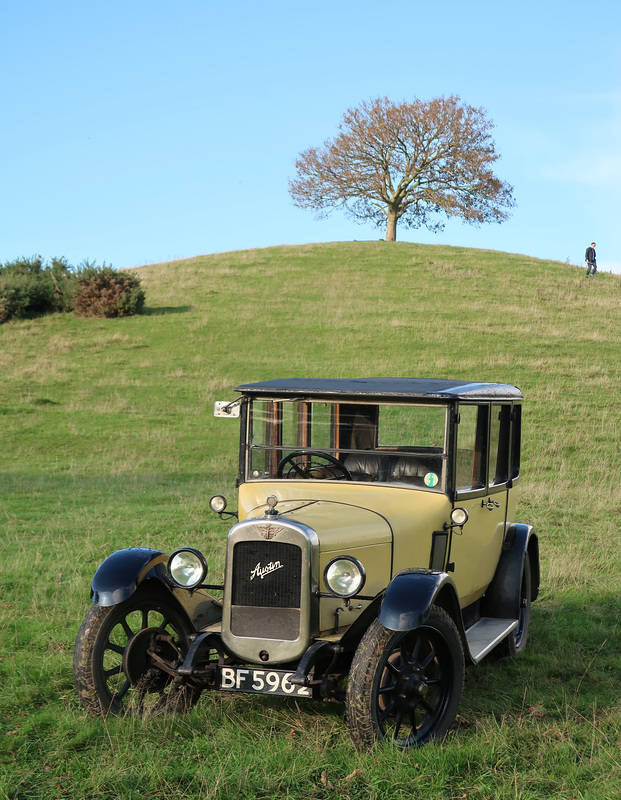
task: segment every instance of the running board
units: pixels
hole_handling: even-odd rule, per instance
[[[518,620],[502,619],[492,618],[486,617],[479,620],[466,631],[466,637],[470,653],[472,660],[475,664],[479,662],[510,633],[518,626]]]

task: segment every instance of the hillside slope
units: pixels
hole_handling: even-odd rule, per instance
[[[0,471],[0,672],[0,718],[16,720],[5,749],[11,769],[0,778],[0,795],[56,797],[62,785],[79,797],[131,796],[135,786],[166,797],[205,797],[204,786],[214,787],[212,797],[279,796],[286,782],[289,797],[328,796],[318,776],[325,770],[342,777],[360,767],[360,797],[395,797],[394,785],[427,787],[426,797],[471,796],[515,797],[525,780],[535,795],[576,796],[618,797],[621,784],[617,742],[621,740],[621,678],[618,668],[618,628],[621,615],[621,553],[619,549],[621,361],[621,277],[604,273],[587,282],[582,268],[505,253],[403,243],[353,242],[224,253],[138,268],[148,297],[145,316],[107,321],[57,316],[0,325],[0,413],[3,456]],[[386,752],[360,760],[351,753],[340,715],[241,698],[201,702],[186,722],[144,723],[85,723],[71,685],[71,647],[86,607],[93,569],[114,549],[130,546],[176,547],[193,544],[209,554],[211,580],[221,579],[226,528],[206,507],[211,493],[225,492],[234,508],[238,433],[236,422],[212,418],[213,400],[234,398],[238,383],[287,376],[394,376],[457,378],[514,383],[524,392],[524,437],[518,518],[537,527],[541,542],[542,594],[533,608],[532,641],[524,656],[509,664],[485,663],[469,674],[460,714],[473,724],[441,748],[431,748],[411,759]],[[311,732],[312,746],[300,748],[296,741]],[[203,778],[194,782],[199,755]]]
[[[529,522],[564,527],[568,524],[557,514],[574,514],[583,507],[580,524],[593,521],[592,497],[601,508],[600,535],[611,531],[610,507],[614,507],[616,435],[619,421],[621,343],[620,276],[602,274],[587,281],[581,268],[496,252],[403,243],[357,242],[283,247],[219,254],[139,268],[148,303],[146,316],[122,320],[82,320],[68,316],[13,323],[0,327],[2,384],[0,406],[5,411],[8,470],[40,469],[45,473],[69,470],[87,474],[100,470],[102,450],[110,459],[112,473],[200,473],[211,482],[211,464],[204,458],[217,444],[223,469],[232,470],[215,481],[231,485],[236,437],[210,416],[213,399],[232,396],[237,383],[283,376],[433,376],[516,383],[526,396],[525,478],[531,488],[522,499],[529,509]]]

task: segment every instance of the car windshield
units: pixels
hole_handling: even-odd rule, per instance
[[[447,410],[445,406],[353,403],[336,403],[320,401],[256,400],[249,403],[247,480],[282,479],[346,480],[398,484],[443,492],[445,482]]]

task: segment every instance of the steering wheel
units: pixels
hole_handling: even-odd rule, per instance
[[[297,450],[290,453],[280,460],[277,469],[277,477],[282,479],[285,466],[290,465],[289,469],[284,477],[292,477],[294,473],[301,478],[308,479],[326,477],[337,480],[344,479],[352,481],[352,476],[344,465],[331,455],[320,451]],[[300,457],[307,457],[309,462],[303,465],[296,463],[295,459]],[[328,475],[319,475],[319,471],[327,471]]]

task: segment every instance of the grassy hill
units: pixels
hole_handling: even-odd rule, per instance
[[[213,798],[261,797],[440,798],[618,797],[621,793],[620,514],[621,277],[604,273],[586,281],[582,268],[505,253],[403,243],[360,242],[293,246],[219,254],[139,268],[149,307],[145,316],[116,320],[77,319],[70,315],[11,322],[0,327],[0,715],[0,798],[112,797]],[[443,745],[405,754],[382,750],[364,757],[353,752],[339,707],[244,696],[205,696],[189,716],[156,720],[89,720],[83,714],[72,687],[71,654],[76,631],[86,610],[91,573],[107,554],[121,547],[195,545],[209,554],[213,581],[221,578],[226,528],[206,507],[210,494],[224,492],[234,504],[238,430],[236,423],[212,418],[213,400],[234,398],[237,383],[286,376],[390,376],[461,378],[516,383],[525,394],[523,462],[518,518],[538,528],[542,560],[542,596],[534,606],[530,648],[515,662],[488,661],[468,672],[459,725]]]

